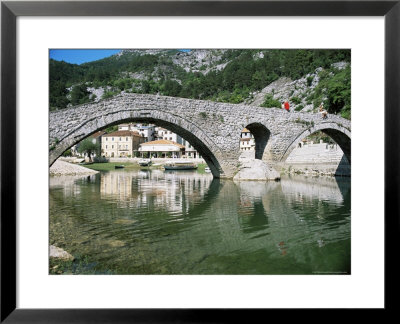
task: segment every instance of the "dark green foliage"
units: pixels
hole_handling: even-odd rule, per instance
[[[64,157],[68,157],[72,156],[72,154],[71,149],[69,149],[62,154]]]
[[[316,109],[323,101],[324,107],[330,114],[341,114],[342,117],[349,119],[351,118],[351,73],[349,65],[347,68],[340,70],[333,69],[332,71],[324,71],[319,74],[321,79],[315,90],[313,104]]]
[[[297,106],[296,105],[295,111],[301,111],[304,107],[302,104]]]
[[[100,155],[100,142],[98,141],[93,142],[93,138],[89,137],[80,142],[78,148],[78,152],[81,153],[86,153],[88,156],[90,161],[93,153],[95,153],[98,155]]]
[[[57,108],[66,108],[69,103],[69,101],[66,96],[68,92],[65,85],[66,84],[61,81],[57,80],[57,81],[50,82],[50,93],[49,100],[50,110],[53,110]]]
[[[129,78],[124,78],[126,79],[119,79],[115,81],[114,82],[113,84],[115,88],[117,88],[121,91],[125,90],[130,89],[132,88],[133,80]]]
[[[271,94],[267,94],[265,97],[265,100],[264,103],[260,106],[264,107],[269,108],[281,108],[281,104],[279,100],[274,99],[272,95]]]
[[[102,96],[101,99],[107,99],[112,97],[118,94],[118,92],[112,91],[105,91]]]
[[[179,96],[180,93],[182,89],[181,85],[176,81],[174,80],[166,80],[163,84],[161,88],[161,91],[163,95],[170,96]]]
[[[90,96],[89,98],[90,93],[87,91],[87,87],[85,84],[81,84],[73,87],[70,94],[70,101],[72,105],[77,105],[86,103],[90,101]]]
[[[113,125],[115,126],[110,126],[105,129],[106,133],[111,133],[117,131],[118,131],[118,125]]]
[[[334,144],[335,142],[332,138],[321,131],[318,131],[306,137],[307,140],[312,141],[315,143],[319,143],[321,139],[324,143],[327,143]]]
[[[297,105],[301,103],[301,99],[297,97],[293,97],[289,99],[291,100],[290,101],[296,105]]]

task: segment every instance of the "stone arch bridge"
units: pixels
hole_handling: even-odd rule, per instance
[[[350,121],[334,115],[329,115],[327,119],[322,119],[320,114],[295,112],[289,113],[281,109],[234,104],[143,94],[121,94],[110,99],[50,112],[49,117],[49,161],[50,165],[70,147],[99,130],[109,126],[131,121],[156,124],[176,133],[191,143],[194,148],[200,153],[207,163],[215,177],[230,178],[238,171],[240,151],[239,144],[241,131],[245,126],[254,135],[256,144],[255,158],[261,159],[273,167],[283,162],[303,138],[319,130],[325,133],[338,143],[350,163],[351,159],[351,130]]]

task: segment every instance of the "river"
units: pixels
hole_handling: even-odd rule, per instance
[[[98,274],[349,274],[351,270],[350,201],[350,178],[283,176],[280,182],[235,182],[231,180],[213,179],[211,174],[202,174],[196,171],[127,170],[121,169],[84,177],[50,177],[50,226],[49,241],[85,261],[85,267]]]

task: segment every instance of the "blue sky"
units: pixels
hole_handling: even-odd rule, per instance
[[[50,49],[50,58],[59,61],[64,61],[70,63],[77,64],[81,64],[87,62],[98,60],[118,53],[121,49],[61,49]]]

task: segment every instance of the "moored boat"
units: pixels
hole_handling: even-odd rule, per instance
[[[192,170],[197,169],[197,165],[196,164],[192,162],[180,161],[176,161],[174,162],[170,162],[164,165],[164,169],[167,170]]]
[[[152,162],[151,159],[141,159],[143,160],[139,160],[138,163],[139,165],[143,167],[146,166],[151,166]]]
[[[119,169],[124,168],[124,165],[115,165],[115,169]]]

